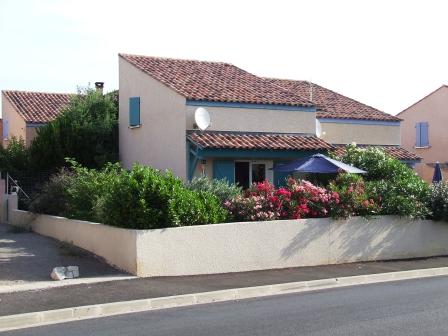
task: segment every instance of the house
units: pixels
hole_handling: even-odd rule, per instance
[[[36,135],[37,129],[57,117],[61,111],[69,102],[71,94],[54,93],[34,92],[6,90],[2,92],[2,107],[3,129],[3,144],[6,145],[8,140],[14,137],[23,139],[27,147],[29,146]]]
[[[316,85],[312,85],[311,96],[307,82],[271,79],[256,76],[228,63],[197,61],[119,54],[119,121],[120,159],[125,167],[131,167],[135,162],[161,169],[169,169],[186,180],[202,174],[215,178],[225,178],[244,186],[267,179],[277,185],[283,183],[285,175],[271,171],[274,164],[286,162],[318,152],[324,152],[336,149],[332,144],[341,145],[356,142],[362,144],[390,147],[401,152],[407,161],[418,160],[416,156],[400,148],[400,119],[387,114]],[[198,130],[194,121],[194,113],[198,107],[205,107],[211,116],[211,126],[205,131]],[[321,138],[316,136],[316,119],[321,121],[325,135]]]
[[[441,87],[421,99],[398,114],[399,117],[403,119],[402,123],[401,140],[403,147],[421,157],[422,161],[416,165],[415,170],[425,181],[431,182],[433,176],[435,163],[440,161],[442,168],[442,172],[444,179],[448,178],[448,156],[447,152],[448,144],[448,133],[446,129],[448,122],[448,85],[442,85]]]
[[[330,143],[335,147],[337,152],[341,153],[347,144],[355,143],[359,146],[363,147],[368,146],[374,146],[382,149],[390,155],[410,165],[412,165],[419,161],[419,157],[401,147],[400,131],[401,123],[401,119],[386,113],[314,83],[306,81],[277,79],[266,79],[271,82],[301,95],[305,97],[309,97],[317,106],[316,118],[321,123],[322,131],[322,139]]]

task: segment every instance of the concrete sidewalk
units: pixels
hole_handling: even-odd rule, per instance
[[[67,285],[77,282],[71,280],[67,281],[55,282],[51,280],[49,276],[53,268],[57,266],[65,266],[74,265],[79,266],[81,279],[93,281],[110,277],[116,278],[122,277],[128,277],[129,275],[115,269],[94,255],[88,252],[66,243],[62,243],[54,239],[42,236],[10,225],[0,224],[0,293],[5,291],[18,290],[22,287],[30,287],[41,288],[53,285]]]
[[[155,298],[240,288],[315,280],[404,271],[433,268],[448,267],[448,257],[438,257],[425,259],[359,263],[298,268],[290,269],[275,270],[183,277],[145,278],[79,285],[60,288],[54,288],[37,291],[28,291],[0,294],[0,316],[92,305],[106,303]]]

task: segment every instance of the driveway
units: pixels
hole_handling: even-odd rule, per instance
[[[0,292],[15,288],[20,289],[21,287],[34,288],[31,286],[21,286],[28,284],[44,285],[48,283],[56,283],[52,281],[49,276],[53,268],[57,266],[67,266],[72,265],[79,266],[80,274],[80,279],[88,279],[92,281],[109,278],[113,279],[123,277],[128,278],[128,275],[112,267],[92,254],[69,244],[60,242],[54,239],[42,236],[35,233],[23,231],[19,228],[4,224],[0,224]],[[61,284],[79,283],[79,278],[78,281],[66,280],[57,282]]]

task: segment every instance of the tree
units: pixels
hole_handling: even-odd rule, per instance
[[[69,157],[74,159],[82,165],[91,168],[98,168],[103,166],[108,162],[118,162],[118,115],[117,92],[104,95],[94,89],[86,88],[78,91],[78,94],[73,96],[69,104],[56,119],[39,129],[36,136],[29,149],[29,153],[31,165],[34,169],[41,171],[55,170],[66,165],[65,159]]]
[[[28,172],[29,166],[29,158],[27,149],[26,149],[24,140],[21,138],[12,137],[8,142],[7,147],[0,146],[0,172],[8,172],[11,176],[16,177],[23,174]]]

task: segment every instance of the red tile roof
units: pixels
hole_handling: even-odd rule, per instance
[[[312,88],[312,100],[318,107],[317,118],[357,119],[366,120],[393,121],[400,121],[401,119],[345,96],[316,84],[312,83],[312,85],[307,81],[264,78],[269,82],[296,93],[304,97],[310,97],[310,88]]]
[[[372,147],[381,148],[385,152],[394,158],[399,160],[410,161],[419,161],[422,159],[413,153],[399,146],[377,146],[379,145],[371,146],[363,145],[359,145],[357,146],[364,147]],[[335,152],[339,155],[343,155],[344,154],[346,145],[332,145],[336,148]]]
[[[313,106],[315,105],[297,93],[278,86],[228,63],[162,58],[124,54],[120,54],[121,57],[139,69],[183,96],[190,100],[199,100],[219,102],[248,103],[299,106]]]
[[[16,91],[11,91],[2,91],[5,96],[25,121],[29,123],[46,123],[56,118],[64,107],[67,106],[72,95],[71,94],[51,93],[36,92]]]
[[[199,131],[189,131],[187,136],[190,141],[202,148],[227,149],[247,149],[282,150],[328,150],[334,148],[323,140],[311,135],[289,134],[231,132],[207,131],[203,132]]]

